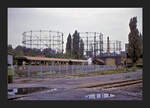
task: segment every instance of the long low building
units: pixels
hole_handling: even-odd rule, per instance
[[[22,56],[20,57],[15,57],[16,63],[18,65],[24,65],[22,64],[27,65],[27,64],[38,65],[42,64],[45,65],[61,65],[59,64],[63,65],[70,64],[71,61],[71,64],[75,65],[88,64],[88,60],[73,59],[68,59],[58,58],[54,58],[40,57],[36,57],[26,56]]]

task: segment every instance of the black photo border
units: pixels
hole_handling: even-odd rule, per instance
[[[52,7],[59,8],[59,7],[70,8],[74,7],[75,8],[123,8],[143,8],[143,35],[145,35],[145,25],[146,27],[145,18],[146,20],[145,13],[144,0],[96,0],[88,0],[90,1],[84,0],[58,0],[13,0],[3,1],[1,8],[1,28],[1,32],[0,41],[1,39],[0,46],[0,94],[0,104],[9,107],[25,107],[25,108],[29,106],[34,107],[46,107],[44,106],[53,107],[66,107],[64,106],[68,105],[71,107],[91,107],[102,106],[102,108],[107,106],[112,107],[117,107],[115,106],[124,107],[128,107],[128,106],[141,108],[143,104],[146,99],[146,93],[147,89],[145,85],[148,81],[146,77],[148,77],[148,75],[146,75],[148,71],[148,66],[145,65],[148,63],[148,55],[147,51],[145,54],[145,50],[148,44],[149,43],[146,44],[147,39],[144,36],[144,54],[143,58],[144,62],[143,77],[143,82],[144,86],[143,91],[143,100],[141,101],[109,101],[111,102],[105,101],[100,102],[96,101],[11,101],[7,99],[7,9],[10,8],[39,8],[37,7],[44,8],[48,8]]]

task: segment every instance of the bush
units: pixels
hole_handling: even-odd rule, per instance
[[[131,69],[132,71],[136,71],[137,69],[137,67],[132,67]]]

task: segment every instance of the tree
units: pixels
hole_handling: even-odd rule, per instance
[[[8,50],[12,50],[13,49],[11,44],[8,45]]]
[[[56,51],[51,49],[52,48],[45,48],[44,50],[43,48],[42,55],[43,55],[47,57],[51,57],[56,54]]]
[[[66,54],[71,55],[72,51],[72,41],[70,32],[67,39],[66,48]]]
[[[8,45],[8,53],[10,53],[14,55],[16,55],[16,50],[12,48],[12,45]]]
[[[79,50],[80,54],[80,58],[83,58],[84,52],[84,44],[82,38],[80,41],[80,49]]]
[[[34,48],[32,49],[35,54],[39,56],[40,54],[41,56],[41,50],[36,48]]]
[[[75,32],[73,35],[73,50],[72,48],[73,52],[72,50],[73,56],[75,56],[76,59],[80,58],[79,57],[79,41],[80,39],[79,34],[76,29]]]
[[[24,56],[24,50],[23,46],[19,45],[15,48],[16,52],[16,56]]]
[[[141,59],[143,56],[143,36],[140,32],[140,39],[141,51]]]
[[[130,31],[129,35],[128,36],[129,41],[128,50],[128,54],[130,58],[131,58],[133,63],[135,64],[138,59],[142,54],[142,37],[139,32],[137,28],[137,17],[132,17],[134,18],[131,18],[129,23]]]

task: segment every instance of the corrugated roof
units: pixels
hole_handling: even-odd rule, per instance
[[[68,59],[56,58],[52,58],[40,57],[36,57],[26,56],[22,56],[25,58],[29,60],[38,60],[43,61],[41,60],[48,61],[64,61],[69,62],[70,60],[74,62],[89,62],[87,60],[83,60],[73,59]]]
[[[100,59],[96,59],[96,61],[103,63],[104,63],[104,61]]]

